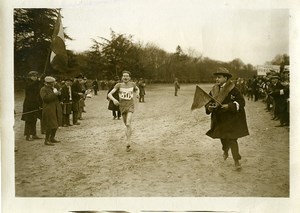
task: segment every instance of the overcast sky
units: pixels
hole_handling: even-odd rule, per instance
[[[197,53],[215,60],[230,61],[236,58],[240,58],[245,63],[250,63],[253,65],[259,65],[271,60],[278,54],[289,53],[289,9],[224,9],[208,7],[191,0],[190,4],[177,1],[172,2],[168,1],[152,1],[130,4],[126,1],[119,1],[104,1],[101,3],[88,4],[83,7],[66,7],[62,9],[61,13],[63,17],[63,26],[66,27],[66,33],[74,39],[73,41],[66,41],[67,49],[73,50],[77,52],[88,50],[92,43],[91,38],[97,39],[99,37],[110,38],[110,29],[112,29],[117,33],[122,33],[133,35],[134,42],[141,41],[145,44],[149,42],[157,45],[161,48],[169,52],[174,52],[178,44],[187,53],[189,49],[193,49]]]

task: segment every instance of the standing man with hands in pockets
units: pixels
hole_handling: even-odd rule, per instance
[[[72,102],[73,120],[73,125],[80,125],[79,121],[78,123],[79,113],[80,102],[79,104],[80,99],[84,96],[83,95],[81,85],[80,85],[83,79],[83,77],[80,73],[80,75],[76,76],[72,85],[71,84],[72,98]]]
[[[212,100],[205,106],[207,114],[211,114],[211,129],[206,133],[209,137],[214,138],[218,138],[221,140],[224,160],[228,159],[228,152],[230,148],[234,161],[235,169],[239,171],[241,167],[239,160],[241,160],[241,156],[239,150],[237,139],[245,136],[249,135],[244,107],[245,107],[245,101],[243,96],[232,81],[229,80],[232,76],[226,68],[218,68],[217,72],[213,74],[216,76],[216,83],[210,92],[210,94],[218,103]]]
[[[123,119],[123,121],[126,127],[126,138],[127,140],[126,151],[130,151],[131,149],[131,142],[132,126],[131,128],[132,115],[134,111],[134,102],[133,98],[134,94],[132,93],[136,92],[136,95],[138,99],[139,97],[139,89],[135,83],[131,81],[131,73],[128,71],[123,71],[122,76],[122,81],[121,83],[117,83],[112,90],[108,93],[108,98],[112,100],[115,105],[119,106]],[[113,94],[117,91],[119,91],[119,101],[113,97]]]

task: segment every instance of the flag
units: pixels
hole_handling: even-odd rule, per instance
[[[59,12],[57,19],[54,29],[51,48],[50,63],[55,70],[63,71],[67,66],[68,57],[67,56],[66,48],[64,40],[64,35],[62,23],[61,18],[61,16]]]
[[[191,111],[192,110],[203,107],[205,105],[210,101],[214,99],[213,98],[197,85],[196,84],[196,89],[195,91],[193,103],[191,107]]]

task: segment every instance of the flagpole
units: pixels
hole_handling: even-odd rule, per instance
[[[207,94],[210,98],[216,102],[221,106],[223,105],[217,100],[209,94],[204,91],[199,85],[197,85],[203,92]]]
[[[48,61],[50,56],[51,50],[51,48],[49,48],[46,60],[43,73],[44,73],[45,75],[46,71],[48,65]],[[50,43],[50,45],[51,45],[51,44]]]
[[[61,8],[59,8],[58,11],[57,19],[55,24],[54,26],[52,38],[50,44],[50,48],[49,48],[45,64],[43,73],[44,73],[45,75],[46,71],[50,58],[50,56],[52,48],[51,48],[53,40],[55,35],[54,36],[55,30],[55,26],[57,23],[59,15],[60,17]]]
[[[223,105],[217,100],[213,97],[211,95],[207,94],[208,95],[221,106]]]

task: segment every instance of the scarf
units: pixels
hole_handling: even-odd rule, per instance
[[[214,85],[211,91],[212,96],[220,103],[222,103],[226,97],[227,97],[229,93],[235,86],[235,84],[231,81],[227,81],[221,89],[219,85]],[[218,103],[215,104],[219,105]]]

